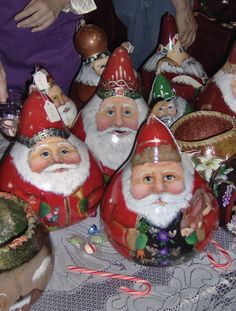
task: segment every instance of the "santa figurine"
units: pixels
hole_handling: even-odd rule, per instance
[[[207,75],[202,66],[199,62],[188,54],[182,47],[180,42],[175,19],[170,13],[166,13],[163,17],[158,47],[154,54],[145,62],[140,72],[145,88],[145,93],[149,94],[156,73],[164,73],[168,80],[169,80],[177,95],[182,97],[188,101],[193,107],[196,99],[196,95],[202,86],[206,83],[208,79]]]
[[[55,106],[47,95],[38,91],[33,91],[26,100],[21,111],[19,128],[17,138],[9,153],[0,164],[0,189],[14,194],[29,202],[31,206],[50,230],[55,230],[78,222],[84,219],[95,211],[103,195],[103,175],[97,163],[88,150],[86,145],[73,135],[70,132],[64,124]]]
[[[203,249],[208,243],[218,225],[219,212],[217,202],[207,184],[193,168],[192,163],[180,151],[169,129],[157,118],[152,113],[140,130],[131,156],[125,164],[113,177],[105,192],[101,208],[101,215],[105,230],[111,242],[118,252],[127,258],[144,265],[155,266],[164,266],[178,263],[193,256],[195,252]]]
[[[192,111],[191,107],[186,100],[181,97],[176,95],[169,82],[163,74],[157,74],[153,83],[151,92],[149,98],[149,104],[152,113],[160,119],[165,125],[169,127],[178,119],[182,116]]]
[[[70,96],[76,104],[79,111],[83,107],[86,102],[92,97],[96,90],[99,81],[106,65],[110,53],[108,49],[108,41],[106,33],[99,27],[95,25],[91,24],[86,24],[84,20],[81,20],[80,25],[75,35],[74,40],[76,49],[82,58],[82,65],[79,70],[78,74],[72,84],[70,91]]]
[[[36,70],[33,76],[33,82],[35,83],[30,86],[30,92],[36,87],[40,91],[50,97],[52,101],[55,105],[58,110],[61,117],[63,121],[68,128],[71,128],[77,114],[77,109],[75,103],[64,93],[60,87],[56,82],[51,74],[46,69],[42,67],[36,66]]]
[[[133,68],[129,54],[129,50],[133,47],[127,42],[114,50],[113,54],[110,56],[106,67],[97,88],[96,92],[93,96],[80,112],[76,121],[71,131],[76,136],[86,143],[99,162],[101,163],[104,174],[109,179],[119,167],[127,158],[132,148],[135,139],[136,133],[142,121],[145,119],[148,112],[148,107],[141,94],[141,85],[136,72]]]
[[[198,101],[196,103],[196,110],[212,110],[221,112],[226,113],[232,116],[236,117],[236,40],[231,48],[231,49],[227,60],[223,66],[208,82],[199,95]]]

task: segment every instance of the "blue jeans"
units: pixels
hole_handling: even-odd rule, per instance
[[[113,0],[113,4],[115,9],[116,14],[120,19],[127,29],[127,34],[129,42],[134,46],[134,51],[131,55],[132,61],[135,68],[138,69],[143,62],[154,52],[156,47],[157,47],[160,28],[161,18],[166,12],[168,12],[174,15],[174,8],[170,0]]]

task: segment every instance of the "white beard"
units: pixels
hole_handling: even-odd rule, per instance
[[[59,113],[64,123],[67,127],[71,128],[72,125],[75,118],[77,114],[77,109],[75,104],[73,103],[75,102],[69,101],[71,102],[67,102],[63,105],[58,108]]]
[[[157,52],[153,54],[144,64],[142,68],[145,71],[151,72],[155,72],[156,70],[157,64],[160,59],[167,56]]]
[[[213,79],[213,83],[214,81],[221,92],[224,100],[225,102],[234,113],[236,113],[236,98],[233,93],[232,90],[231,83],[234,77],[234,79],[236,79],[236,75],[230,73],[226,73],[222,70],[220,70],[214,75]]]
[[[91,64],[91,63],[89,64],[83,64],[75,80],[75,82],[80,83],[82,83],[86,85],[93,86],[97,86],[101,77],[96,73]]]
[[[181,66],[176,66],[166,61],[162,62],[160,67],[160,71],[164,73],[166,72],[169,73],[182,74],[186,74],[191,76],[196,77],[201,79],[203,83],[206,83],[208,79],[208,78],[201,64],[192,57],[188,57],[187,59],[183,61]]]
[[[127,159],[132,149],[137,131],[129,129],[123,128],[110,128],[105,131],[98,131],[95,120],[96,120],[96,114],[99,108],[102,101],[96,94],[92,98],[84,108],[82,112],[84,128],[86,134],[86,138],[85,142],[96,158],[98,160],[106,167],[114,170],[118,169],[121,164]],[[139,99],[135,101],[138,107],[139,121],[139,126],[143,120],[144,120],[146,116],[148,111],[148,107],[143,99]],[[129,133],[125,136],[121,136],[112,132],[115,130],[127,130]]]
[[[122,174],[122,190],[126,204],[127,208],[140,216],[145,218],[149,223],[157,227],[163,228],[167,228],[170,223],[174,220],[179,212],[188,207],[188,203],[192,197],[193,181],[193,174],[183,165],[184,170],[185,184],[185,189],[182,193],[173,195],[169,193],[156,194],[152,194],[142,199],[137,199],[133,198],[131,191],[131,165],[129,164],[124,170]],[[163,205],[158,205],[156,200],[161,200],[166,203]]]
[[[23,180],[34,186],[39,189],[44,191],[62,195],[67,196],[72,194],[79,188],[84,184],[89,175],[90,171],[90,165],[89,156],[86,145],[73,135],[71,134],[68,140],[71,144],[77,148],[79,152],[82,161],[78,164],[64,165],[66,164],[56,164],[50,168],[45,169],[44,171],[40,173],[32,172],[28,162],[30,149],[18,142],[15,143],[10,153],[13,159],[13,162],[19,174]],[[68,170],[63,172],[57,173],[50,171],[53,169],[60,168],[64,167],[69,168]]]
[[[174,101],[176,108],[176,115],[174,116],[162,117],[158,118],[168,127],[171,127],[172,124],[182,116],[183,116],[187,103],[187,101],[181,97],[177,95]]]

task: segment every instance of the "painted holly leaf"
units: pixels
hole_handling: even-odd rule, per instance
[[[39,215],[41,218],[45,217],[47,215],[51,212],[51,208],[50,205],[44,202],[40,202]]]
[[[80,204],[79,203],[80,210],[82,213],[86,213],[87,212],[88,204],[88,200],[86,198],[82,198],[84,199],[81,199]]]

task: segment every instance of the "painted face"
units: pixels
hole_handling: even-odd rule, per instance
[[[102,103],[98,112],[96,115],[96,123],[98,131],[104,131],[109,128],[124,128],[131,129],[135,131],[138,129],[138,108],[136,104],[133,99],[126,97],[111,97],[105,99]],[[122,132],[126,132],[123,129]],[[121,134],[123,133],[118,133]]]
[[[189,56],[183,49],[181,45],[179,40],[178,39],[176,43],[173,47],[173,48],[168,51],[167,56],[168,57],[175,61],[180,67],[182,63],[182,62],[188,58]]]
[[[146,163],[143,165],[136,165],[132,171],[131,180],[131,190],[132,196],[136,199],[142,199],[152,194],[170,193],[171,194],[179,194],[185,189],[184,180],[184,174],[182,165],[178,162],[168,161],[162,161],[164,162],[152,163]]]
[[[48,95],[51,99],[57,108],[58,108],[63,105],[67,102],[71,102],[71,100],[66,96],[58,85],[53,85],[48,91]]]
[[[78,151],[69,141],[64,139],[60,137],[53,136],[45,138],[43,141],[37,143],[32,149],[29,154],[29,164],[32,171],[38,173],[42,172],[45,169],[54,164],[80,164],[81,158]],[[66,170],[65,168],[61,169],[60,168],[56,171],[59,172]]]
[[[92,63],[92,66],[95,72],[100,76],[101,76],[106,66],[106,64],[108,60],[108,56],[98,59]]]
[[[172,116],[176,116],[176,112],[177,113],[175,104],[171,101],[168,101],[170,102],[164,100],[155,104],[155,105],[152,110],[153,113],[159,118]]]

